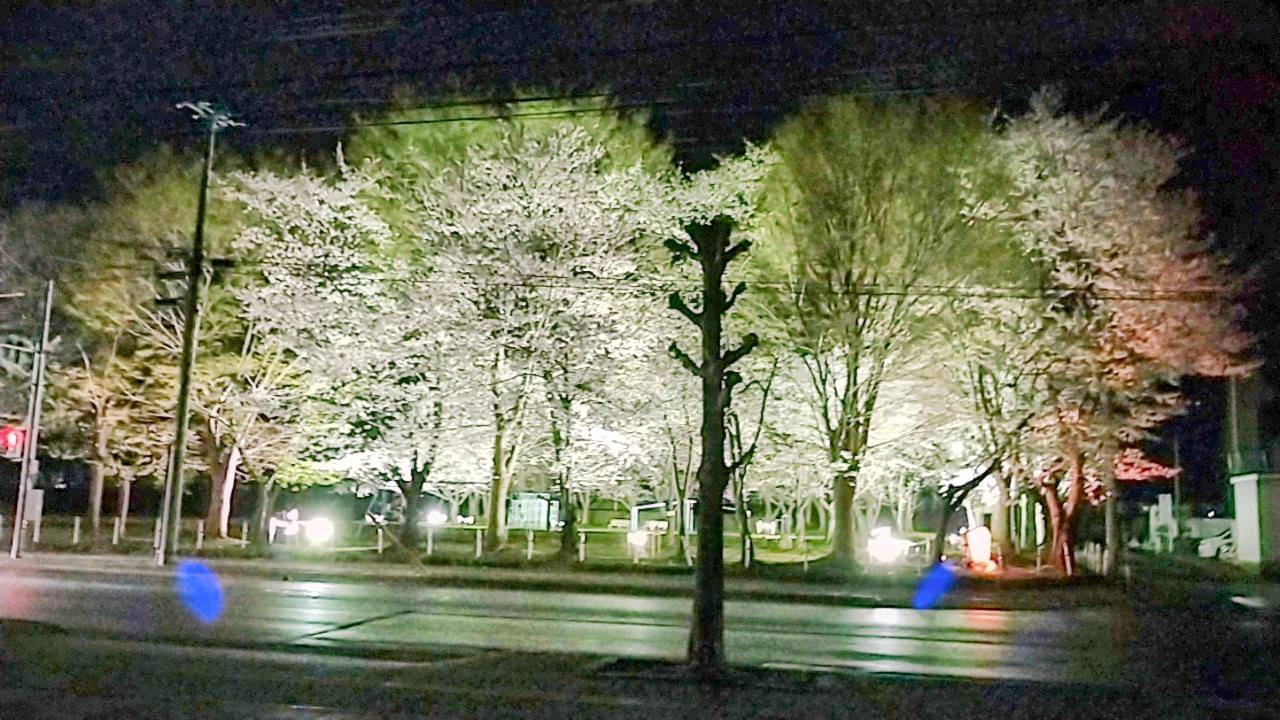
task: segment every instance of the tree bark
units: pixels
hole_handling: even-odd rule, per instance
[[[492,366],[493,384],[492,410],[495,418],[495,429],[488,514],[485,536],[486,549],[492,551],[504,547],[508,540],[506,506],[512,479],[511,474],[518,448],[518,433],[530,380],[526,374],[515,401],[510,409],[503,407],[501,393],[498,384],[506,366],[505,351],[500,349],[496,355]]]
[[[1045,486],[1043,495],[1049,511],[1049,517],[1052,530],[1052,540],[1050,546],[1050,559],[1054,566],[1067,575],[1074,575],[1077,571],[1075,552],[1075,539],[1076,523],[1083,496],[1083,459],[1079,452],[1073,452],[1070,461],[1068,494],[1065,501],[1058,498],[1055,485],[1051,484]]]
[[[122,535],[125,533],[129,514],[131,495],[132,480],[126,479],[121,479],[118,500],[118,510],[120,522],[120,530]]]
[[[486,549],[492,551],[504,546],[508,540],[508,534],[505,509],[510,485],[509,469],[506,465],[505,458],[506,453],[503,430],[501,426],[495,436],[490,498],[488,504],[488,513],[485,539]]]
[[[228,538],[232,498],[241,457],[238,445],[232,445],[231,447],[218,452],[219,458],[217,464],[210,464],[210,498],[205,520],[206,531],[211,537]]]
[[[835,479],[833,492],[832,525],[832,541],[831,558],[838,568],[853,568],[856,556],[856,525],[853,508],[855,491],[854,484],[857,478],[840,476]]]
[[[95,541],[98,537],[100,529],[102,508],[105,485],[105,468],[100,462],[89,463],[90,485],[89,491],[90,499],[90,516],[91,536]]]
[[[256,525],[258,531],[256,535],[260,538],[266,538],[269,530],[269,520],[273,512],[275,494],[274,481],[272,477],[268,477],[260,485],[258,501]]]
[[[752,350],[758,340],[753,336],[747,335],[739,348],[726,352],[722,350],[722,318],[733,303],[722,288],[723,273],[733,257],[750,247],[746,241],[730,248],[731,219],[721,216],[706,224],[693,224],[686,228],[697,254],[685,247],[684,252],[697,257],[702,269],[701,311],[691,311],[678,294],[671,296],[671,305],[698,326],[701,334],[701,365],[673,347],[673,351],[685,366],[700,377],[702,402],[701,447],[702,455],[698,471],[698,531],[693,611],[687,650],[687,662],[693,672],[702,678],[719,678],[727,668],[724,644],[724,528],[722,502],[732,471],[726,462],[726,412],[737,376],[727,374],[728,367]],[[735,291],[735,297],[744,288],[740,285]]]
[[[996,481],[998,492],[997,506],[992,515],[992,521],[991,530],[993,545],[998,546],[1003,553],[1009,554],[1011,549],[1010,538],[1009,515],[1010,498],[1008,484],[1004,478],[997,476]]]
[[[1107,576],[1113,575],[1118,565],[1120,549],[1123,541],[1118,515],[1118,499],[1114,481],[1112,481],[1104,507],[1105,523],[1105,544],[1102,573]]]
[[[563,522],[560,531],[557,558],[562,561],[571,561],[576,559],[578,542],[576,522],[576,515],[570,494],[569,477],[569,470],[565,463],[565,457],[571,436],[573,401],[572,397],[548,392],[548,400],[552,407],[550,415],[550,429],[553,454],[555,462],[559,506]],[[552,382],[548,374],[548,385]]]

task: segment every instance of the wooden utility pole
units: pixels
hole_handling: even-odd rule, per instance
[[[187,264],[182,346],[172,459],[167,473],[165,495],[172,503],[161,510],[169,516],[161,524],[160,538],[156,550],[156,565],[164,565],[166,542],[171,542],[173,555],[178,552],[184,483],[184,469],[190,409],[190,386],[196,351],[199,326],[200,291],[205,271],[204,231],[208,197],[208,187],[212,170],[217,132],[222,129],[242,125],[232,119],[228,113],[216,109],[208,102],[186,102],[176,105],[180,109],[191,110],[193,118],[206,124],[207,136],[203,170],[200,183],[194,239]]]

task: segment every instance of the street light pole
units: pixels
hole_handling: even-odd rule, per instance
[[[20,557],[25,509],[29,486],[33,483],[35,471],[38,466],[37,453],[45,385],[46,360],[53,293],[53,281],[49,280],[47,284],[40,341],[33,356],[31,393],[29,399],[25,437],[18,487],[14,529],[11,539],[10,557],[14,559]]]
[[[212,170],[217,132],[223,128],[241,126],[227,113],[216,109],[208,102],[186,102],[176,105],[180,109],[191,110],[193,119],[205,122],[207,134],[203,171],[200,183],[194,238],[187,265],[182,350],[180,365],[174,441],[166,482],[165,495],[173,500],[164,510],[169,516],[161,523],[161,535],[156,552],[156,565],[164,565],[166,541],[172,542],[172,554],[177,554],[179,542],[184,480],[184,467],[190,405],[190,386],[196,351],[199,326],[200,289],[205,270],[204,230],[207,206],[209,182]]]

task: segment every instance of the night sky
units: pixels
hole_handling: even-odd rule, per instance
[[[735,150],[744,138],[762,139],[782,116],[816,97],[840,91],[880,96],[948,93],[979,97],[1016,112],[1034,89],[1051,82],[1065,86],[1071,106],[1086,110],[1101,105],[1182,137],[1190,146],[1181,181],[1201,192],[1208,227],[1244,270],[1256,272],[1252,322],[1262,336],[1267,378],[1280,387],[1280,340],[1272,331],[1280,304],[1274,284],[1280,181],[1277,125],[1280,109],[1280,16],[1272,2],[1136,2],[1013,0],[854,2],[501,1],[481,2],[134,2],[26,3],[0,13],[0,202],[91,198],[98,190],[94,173],[162,143],[191,147],[196,129],[172,104],[191,97],[222,102],[250,124],[226,139],[238,149],[330,150],[342,134],[325,128],[385,105],[397,88],[411,88],[427,103],[449,96],[508,98],[532,94],[584,94],[609,89],[623,106],[651,107],[654,129],[674,141],[687,165],[703,164],[712,153]],[[1191,388],[1205,409],[1175,423],[1184,439],[1183,458],[1202,462],[1188,469],[1206,497],[1213,496],[1220,391],[1213,383]],[[1280,437],[1274,408],[1262,413],[1273,437]]]

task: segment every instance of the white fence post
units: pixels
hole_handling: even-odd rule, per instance
[[[530,528],[527,532],[527,540],[526,559],[530,561],[532,560],[534,551],[534,531]]]
[[[42,513],[36,517],[33,530],[32,540],[33,544],[40,544],[41,540],[41,530],[43,517],[43,513]]]
[[[112,541],[112,545],[118,545],[121,537],[121,520],[118,516],[113,519]]]
[[[377,552],[380,556],[384,551],[384,529],[381,527],[377,527]]]
[[[72,544],[77,546],[80,542],[81,530],[81,517],[76,515],[73,519],[73,527]]]
[[[426,554],[430,557],[433,553],[433,542],[434,526],[428,525],[427,529],[426,548]]]
[[[249,540],[249,524],[247,520],[241,522],[241,529],[240,544],[242,548],[246,548]]]
[[[196,523],[196,539],[195,548],[198,552],[203,549],[204,537],[204,519],[198,519]]]
[[[161,526],[162,522],[160,518],[157,518],[154,529],[153,538],[153,548],[159,548]],[[180,523],[178,523],[178,524],[180,528]]]
[[[477,527],[475,538],[475,558],[478,559],[481,557],[483,550],[483,540],[482,531]]]
[[[578,558],[579,562],[585,562],[586,533],[581,531],[579,533]]]

